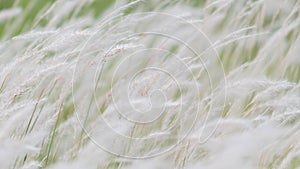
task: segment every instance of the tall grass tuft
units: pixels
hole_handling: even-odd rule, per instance
[[[300,0],[259,0],[255,1],[239,0],[168,0],[164,1],[152,0],[52,0],[48,1],[34,0],[0,0],[0,157],[0,169],[80,169],[84,168],[95,169],[144,168],[213,169],[295,169],[300,168],[300,55]]]

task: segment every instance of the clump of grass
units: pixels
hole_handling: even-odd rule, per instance
[[[299,142],[300,80],[299,34],[300,28],[300,2],[296,0],[284,1],[208,0],[204,1],[188,0],[164,1],[120,0],[112,1],[84,0],[30,1],[26,0],[10,1],[0,1],[0,147],[0,168],[22,169],[29,168],[150,168],[206,168],[210,169],[231,168],[269,168],[295,169],[300,167],[299,154],[300,146]]]

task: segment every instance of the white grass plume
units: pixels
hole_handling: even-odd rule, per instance
[[[299,121],[300,109],[300,57],[299,14],[300,2],[296,0],[284,1],[248,1],[244,0],[172,1],[139,1],[120,0],[109,2],[91,0],[77,1],[63,0],[55,1],[22,0],[2,5],[0,14],[0,168],[6,169],[45,168],[49,169],[72,168],[185,168],[194,169],[198,168],[217,169],[233,168],[258,169],[295,169],[300,167]]]

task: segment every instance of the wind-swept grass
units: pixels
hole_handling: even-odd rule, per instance
[[[129,168],[156,168],[221,169],[225,168],[262,169],[295,169],[300,167],[299,121],[300,117],[300,35],[300,1],[294,0],[265,1],[229,0],[207,0],[203,1],[191,0],[162,1],[154,0],[145,1],[115,0],[53,0],[49,1],[33,0],[0,0],[0,163],[0,168],[7,169],[45,168],[49,169],[70,168],[112,169]]]

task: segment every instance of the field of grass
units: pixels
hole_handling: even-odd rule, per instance
[[[0,169],[178,169],[300,169],[300,1],[296,0],[47,0],[0,0]]]

